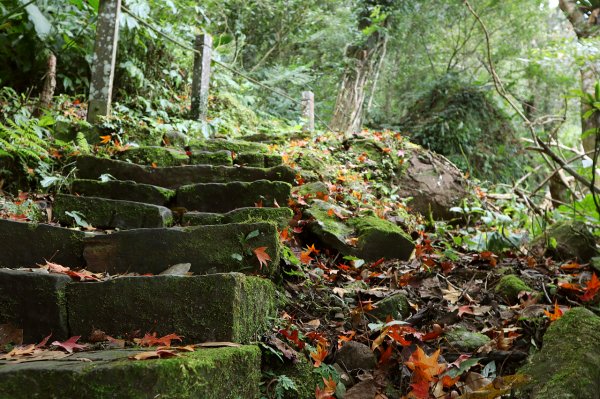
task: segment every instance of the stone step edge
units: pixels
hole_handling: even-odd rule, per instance
[[[245,343],[256,339],[268,329],[268,318],[275,316],[275,286],[270,280],[237,273],[223,273],[200,276],[147,276],[121,277],[99,282],[77,282],[63,274],[6,269],[0,269],[0,324],[10,323],[24,330],[25,342],[36,343],[52,332],[54,339],[63,339],[76,335],[83,336],[85,340],[94,330],[99,329],[114,337],[122,337],[139,330],[140,334],[155,332],[160,336],[175,333],[184,337],[184,342],[227,341]]]
[[[103,399],[110,397],[132,398],[158,397],[219,399],[227,397],[259,398],[261,351],[257,345],[236,347],[198,349],[192,353],[168,359],[136,361],[127,358],[141,352],[140,350],[120,350],[76,353],[65,359],[50,361],[4,365],[0,366],[0,398],[27,399],[34,397]]]

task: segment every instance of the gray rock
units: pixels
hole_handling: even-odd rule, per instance
[[[270,168],[236,167],[204,165],[175,166],[171,167],[156,167],[138,165],[120,161],[88,156],[81,156],[77,158],[76,165],[78,170],[77,177],[81,179],[97,179],[104,174],[109,174],[119,180],[130,180],[140,183],[149,184],[169,188],[175,188],[182,185],[200,183],[220,183],[236,181],[252,181],[259,180],[282,181],[290,183],[294,182],[296,174],[294,170],[286,166],[281,166]]]
[[[85,196],[139,202],[150,204],[165,206],[175,197],[175,191],[160,187],[151,185],[137,183],[133,181],[124,181],[112,180],[104,182],[97,180],[76,179],[71,185],[71,193]]]
[[[345,255],[351,255],[369,261],[377,260],[381,258],[408,260],[414,248],[414,244],[411,238],[401,228],[390,222],[373,216],[350,217],[345,220],[341,220],[336,213],[346,217],[348,212],[334,205],[321,200],[313,200],[311,206],[306,211],[307,216],[314,219],[309,225],[309,230],[323,242]],[[329,209],[333,209],[334,215],[329,214]]]
[[[240,208],[223,214],[217,213],[195,212],[188,212],[184,214],[182,220],[183,224],[192,226],[218,224],[255,222],[260,221],[267,221],[275,223],[281,228],[286,227],[293,216],[293,211],[289,208],[264,208],[248,207],[246,208]]]
[[[65,266],[73,268],[84,267],[85,263],[83,256],[83,240],[87,233],[69,229],[42,224],[18,222],[0,219],[0,242],[2,246],[0,250],[0,267],[16,268],[21,267],[34,267],[39,263],[45,264],[46,259]]]
[[[290,195],[291,185],[287,183],[276,181],[259,180],[251,182],[211,183],[201,183],[181,186],[177,189],[176,200],[177,206],[196,211],[205,212],[227,212],[238,208],[247,207],[252,207],[259,203],[266,207],[274,207],[276,203],[285,205]]]
[[[10,323],[23,330],[25,343],[38,343],[52,332],[52,338],[61,340],[69,337],[67,314],[67,304],[65,298],[66,286],[72,281],[68,276],[60,274],[53,274],[5,269],[0,269],[0,324]]]
[[[112,274],[132,272],[158,274],[170,266],[179,263],[191,263],[191,272],[198,274],[238,271],[259,271],[267,276],[278,272],[279,262],[279,250],[278,235],[275,225],[268,223],[245,223],[178,228],[137,229],[117,232],[107,235],[96,236],[85,240],[84,254],[88,270],[96,272],[108,272]],[[272,259],[267,266],[261,268],[257,258],[252,250],[263,246],[267,247],[266,252]]]
[[[124,277],[97,283],[72,283],[67,288],[67,298],[69,309],[69,326],[73,335],[87,335],[94,329],[99,329],[110,335],[119,336],[138,330],[145,332],[155,331],[160,336],[175,332],[185,338],[185,342],[221,341],[244,343],[267,330],[267,319],[275,314],[275,287],[269,280],[258,277],[251,277],[238,273],[227,273],[202,276],[182,277],[176,276]]]
[[[128,201],[107,199],[94,197],[86,197],[61,194],[57,194],[53,204],[53,214],[59,222],[68,225],[74,225],[74,218],[66,213],[74,211],[81,215],[88,224],[95,227],[113,229],[125,229],[167,227],[173,223],[173,215],[170,209],[161,206]]]
[[[590,311],[582,307],[569,310],[562,317],[551,324],[543,338],[543,347],[531,357],[528,363],[519,372],[532,378],[531,384],[516,397],[536,399],[557,399],[598,398],[600,390],[600,334],[600,318]]]
[[[534,246],[542,246],[547,248],[546,255],[563,260],[577,259],[581,262],[587,262],[599,253],[596,248],[596,240],[593,234],[589,230],[584,223],[577,221],[571,221],[557,223],[549,228],[545,233],[535,238],[532,244]]]
[[[371,370],[375,368],[377,364],[376,357],[369,347],[361,343],[354,341],[348,341],[337,352],[335,358],[335,362],[339,364],[344,369],[348,371],[359,369],[366,370]]]
[[[379,301],[374,304],[375,308],[369,312],[369,316],[373,316],[382,321],[386,320],[387,316],[391,316],[395,320],[402,320],[410,315],[410,305],[405,295],[401,293],[396,293]]]
[[[451,347],[461,351],[473,352],[489,342],[490,338],[483,334],[476,332],[470,332],[464,328],[460,327],[446,333],[445,337]]]

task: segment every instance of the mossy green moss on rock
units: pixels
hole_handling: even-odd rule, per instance
[[[253,208],[247,207],[237,209],[224,214],[217,213],[195,212],[188,212],[183,215],[182,221],[184,225],[190,225],[192,226],[218,224],[237,223],[258,222],[262,221],[275,223],[280,228],[286,227],[293,216],[293,211],[289,208]]]
[[[314,182],[309,182],[302,185],[294,188],[293,192],[299,195],[304,196],[310,195],[310,196],[314,197],[320,193],[326,195],[329,193],[329,188],[325,183],[320,181]]]
[[[233,152],[237,154],[246,153],[268,153],[268,146],[260,143],[232,139],[228,140],[222,139],[196,139],[190,141],[189,146],[194,150],[214,151],[225,150]]]
[[[291,184],[278,181],[257,180],[252,182],[210,183],[202,183],[182,186],[177,189],[176,200],[177,206],[192,210],[204,212],[227,212],[238,208],[255,206],[255,204],[260,203],[264,206],[268,207],[277,204],[286,204],[290,196],[291,188]]]
[[[447,341],[449,346],[460,351],[474,352],[482,346],[486,344],[490,341],[490,338],[483,334],[469,331],[465,328],[459,327],[447,332],[444,336]]]
[[[582,262],[588,262],[590,259],[598,254],[596,247],[596,240],[594,236],[583,222],[576,221],[558,222],[549,228],[545,233],[537,237],[533,242],[533,246],[543,246],[546,250],[547,255],[563,260],[576,259]]]
[[[387,316],[391,316],[395,320],[402,320],[410,315],[410,305],[405,295],[401,293],[396,293],[385,298],[375,303],[375,309],[369,312],[369,316],[373,316],[382,321],[386,320]]]
[[[495,288],[496,293],[497,293],[511,303],[516,303],[518,300],[518,294],[523,291],[531,292],[534,290],[531,288],[517,276],[512,274],[510,274],[502,277],[498,283]]]
[[[79,156],[76,161],[77,177],[81,179],[97,179],[104,174],[109,174],[119,180],[130,180],[140,183],[149,184],[169,188],[175,188],[183,185],[199,183],[223,183],[235,181],[252,181],[259,180],[282,181],[290,183],[294,182],[296,174],[294,170],[286,166],[281,166],[270,168],[236,167],[204,165],[198,165],[163,167],[155,167],[140,165],[114,160],[89,156]]]
[[[35,267],[37,263],[45,264],[45,260],[51,260],[56,263],[72,268],[85,267],[85,262],[83,256],[83,240],[87,233],[43,224],[37,224],[11,221],[0,219],[0,241],[2,245],[0,252],[0,267],[16,268],[21,267]]]
[[[235,271],[260,272],[266,275],[276,274],[279,266],[279,243],[277,230],[273,223],[253,223],[216,225],[178,228],[138,229],[118,232],[107,235],[97,236],[85,240],[84,256],[89,270],[97,272],[121,273],[132,272],[157,274],[178,263],[191,263],[191,271],[197,274],[204,274]],[[272,258],[267,267],[260,268],[259,263],[252,250],[263,246],[267,247],[266,253]]]
[[[57,194],[53,204],[53,214],[59,222],[68,225],[74,225],[74,218],[66,213],[74,211],[82,215],[85,221],[94,227],[127,229],[167,227],[173,224],[173,216],[171,210],[166,207],[129,201],[116,200],[94,197],[86,197],[61,194]]]
[[[168,204],[175,197],[175,191],[161,187],[145,184],[137,183],[133,181],[126,181],[112,180],[104,182],[98,180],[78,179],[71,184],[71,193],[88,196],[145,203],[164,206]]]
[[[54,339],[68,339],[67,307],[65,297],[65,289],[71,279],[65,275],[12,270],[8,269],[0,269],[0,324],[10,323],[23,330],[25,343],[37,343],[52,332]]]
[[[0,365],[0,398],[23,399],[41,398],[48,399],[81,398],[92,399],[126,398],[131,399],[150,399],[159,398],[172,399],[191,398],[214,399],[253,399],[259,397],[260,370],[260,349],[255,346],[243,346],[232,348],[200,349],[192,353],[182,353],[180,357],[142,361],[135,361],[127,358],[141,352],[133,349],[77,353],[64,359],[50,361]]]
[[[531,384],[517,397],[536,399],[565,399],[598,398],[600,394],[600,338],[600,318],[590,311],[584,308],[573,308],[565,313],[561,318],[550,325],[543,338],[543,346],[541,350],[533,355],[520,372],[532,378]]]
[[[115,156],[117,160],[128,161],[138,164],[149,165],[154,164],[161,167],[170,166],[179,166],[189,164],[189,159],[185,152],[185,151],[172,148],[156,146],[143,146],[139,147],[133,147],[118,153]]]
[[[351,255],[367,260],[376,260],[381,258],[392,259],[401,259],[405,260],[409,258],[414,248],[414,244],[411,238],[399,227],[389,221],[370,216],[350,217],[342,222],[335,213],[344,215],[349,213],[327,202],[319,200],[314,200],[306,213],[315,220],[309,225],[311,232],[317,236],[321,241],[346,255]],[[357,239],[355,247],[349,244],[353,237]],[[330,208],[334,211],[334,215],[329,215]]]
[[[187,277],[177,276],[125,277],[98,283],[73,283],[67,287],[68,314],[71,334],[87,336],[94,329],[100,329],[111,335],[120,336],[138,330],[143,332],[155,331],[160,335],[175,333],[184,336],[186,342],[220,341],[247,342],[255,339],[267,329],[267,319],[275,315],[275,288],[269,280],[258,277],[249,277],[239,273],[227,273]]]
[[[233,159],[231,151],[224,150],[214,151],[215,152],[207,151],[196,150],[192,151],[189,159],[189,163],[195,165],[199,165],[203,164],[210,165],[214,165],[233,166]]]

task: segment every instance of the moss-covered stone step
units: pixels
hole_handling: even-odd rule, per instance
[[[267,145],[260,143],[244,141],[245,140],[227,140],[219,139],[201,140],[193,140],[189,143],[192,150],[192,159],[197,151],[220,151],[224,150],[232,152],[233,158],[233,163],[240,165],[263,167],[274,167],[282,164],[283,162],[281,155],[268,153],[269,150]]]
[[[255,339],[267,329],[267,318],[275,315],[274,284],[265,278],[244,276],[241,272],[189,277],[175,276],[125,277],[97,283],[73,283],[67,286],[67,301],[70,331],[74,335],[88,336],[93,329],[99,329],[112,336],[122,336],[137,330],[144,331],[156,331],[160,336],[174,332],[185,337],[185,342],[224,341],[243,343]]]
[[[177,206],[196,211],[207,212],[227,212],[238,208],[255,206],[259,203],[266,207],[275,206],[278,204],[287,204],[291,191],[291,184],[278,181],[258,180],[251,182],[211,183],[201,183],[189,185],[185,185],[178,188],[176,194],[176,200]]]
[[[83,241],[87,234],[83,232],[44,224],[38,224],[12,221],[0,219],[0,267],[16,268],[21,267],[34,267],[39,263],[45,264],[46,259],[65,266],[75,268],[85,266],[83,255]]]
[[[271,168],[237,167],[202,165],[179,166],[169,167],[157,167],[138,165],[120,161],[81,155],[77,159],[78,179],[97,179],[104,174],[109,174],[119,180],[132,180],[139,183],[149,184],[169,188],[173,188],[188,184],[201,183],[222,183],[234,181],[249,181],[262,180],[281,181],[293,183],[296,173],[290,168],[286,166],[279,166]]]
[[[129,181],[110,180],[104,182],[99,180],[77,179],[71,185],[71,194],[105,198],[119,200],[131,201],[164,206],[169,204],[171,200],[175,198],[175,191],[161,187]]]
[[[173,358],[139,361],[128,359],[141,351],[132,349],[76,353],[63,359],[39,362],[29,362],[13,364],[5,362],[0,364],[0,398],[25,399],[37,398],[52,399],[75,398],[98,399],[121,398],[137,399],[172,398],[233,399],[251,399],[259,397],[260,370],[261,356],[258,346],[241,346],[220,348],[202,349]]]
[[[94,197],[86,197],[63,194],[55,195],[53,206],[53,214],[59,222],[68,225],[74,224],[74,217],[68,214],[75,212],[78,217],[82,218],[93,227],[112,229],[116,228],[121,229],[152,228],[172,226],[173,220],[173,215],[170,209],[162,206],[129,201],[117,200]]]
[[[87,263],[87,269],[96,272],[123,273],[130,272],[158,274],[173,265],[181,263],[191,263],[191,271],[198,274],[239,271],[255,272],[260,270],[264,274],[270,275],[277,272],[279,265],[279,249],[278,234],[274,223],[257,223],[231,224],[175,228],[142,229],[128,230],[86,239],[84,250],[84,256]],[[253,250],[260,247],[267,247],[266,252],[272,259],[268,266],[261,268]]]
[[[249,153],[248,153],[236,154],[234,160],[234,164],[239,165],[245,166],[264,167],[273,167],[278,166],[283,164],[283,156],[276,154]]]
[[[542,349],[534,354],[526,365],[519,372],[531,377],[531,383],[515,397],[524,398],[545,399],[598,398],[600,390],[600,337],[600,318],[589,310],[581,307],[569,310],[559,319],[553,322],[544,335]]]
[[[22,271],[7,269],[0,269],[0,324],[9,323],[23,330],[24,342],[33,343],[39,342],[52,332],[53,338],[62,340],[68,338],[68,326],[66,300],[66,287],[72,280],[65,275]]]
[[[225,213],[193,212],[195,211],[185,213],[182,218],[183,225],[194,226],[220,224],[237,223],[244,223],[262,221],[276,223],[279,228],[285,228],[293,216],[293,211],[289,208],[255,208],[248,207],[241,208]]]
[[[345,216],[346,211],[327,202],[319,200],[314,200],[305,213],[314,220],[309,225],[310,231],[314,234],[324,243],[344,254],[358,257],[365,260],[376,260],[382,258],[408,260],[414,249],[414,243],[408,234],[399,227],[392,223],[374,216],[349,217],[342,221],[338,215]]]
[[[160,167],[174,166],[193,165],[197,164],[233,166],[233,158],[231,152],[226,150],[208,151],[194,151],[191,156],[187,155],[185,150],[166,147],[153,146],[132,147],[115,155],[116,159],[124,161],[128,161],[136,164],[149,165],[153,164]]]

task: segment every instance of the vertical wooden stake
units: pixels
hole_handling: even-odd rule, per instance
[[[303,130],[313,132],[315,124],[314,121],[315,118],[314,113],[314,93],[311,91],[303,91],[302,94],[302,118],[304,119],[304,123]]]
[[[119,20],[121,8],[121,0],[100,0],[99,6],[95,46],[92,64],[91,79],[88,106],[87,121],[91,123],[97,122],[99,116],[108,116],[110,112],[116,55],[118,40]]]
[[[194,44],[195,54],[194,59],[191,106],[191,118],[205,121],[208,107],[208,100],[210,81],[210,70],[212,55],[212,46],[213,42],[211,36],[207,34],[197,35]]]

